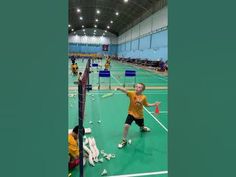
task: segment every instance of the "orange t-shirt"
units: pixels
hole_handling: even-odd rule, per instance
[[[79,156],[79,149],[78,145],[77,140],[75,140],[71,133],[68,135],[68,148],[69,154],[73,156],[75,158],[77,156]]]
[[[148,106],[147,100],[145,95],[141,94],[142,95],[137,95],[135,91],[129,91],[128,90],[127,95],[130,99],[130,103],[128,111],[128,115],[129,114],[133,116],[137,119],[143,119],[143,106]]]

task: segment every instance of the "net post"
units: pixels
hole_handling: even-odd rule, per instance
[[[125,75],[124,80],[123,88],[124,86],[125,88],[126,77]]]
[[[78,102],[79,107],[78,112],[79,118],[78,123],[79,121],[79,149],[80,149],[79,153],[79,157],[80,163],[79,162],[80,168],[80,177],[84,177],[83,160],[83,101],[84,103],[83,96],[83,89],[82,80],[79,79],[78,82],[78,93],[79,97]]]
[[[89,81],[90,68],[91,66],[90,67],[91,63],[91,59],[89,57],[88,62],[88,70],[87,77],[88,75],[87,82],[88,86],[90,82]]]
[[[109,88],[111,91],[111,76],[109,79]]]
[[[87,87],[89,84],[90,65],[91,60],[92,59],[88,59],[87,66],[86,64],[86,69],[83,75],[83,78],[78,78],[78,116],[79,134],[79,163],[80,173],[80,177],[84,177],[84,168],[83,163],[84,165],[83,158],[83,141],[84,129],[83,125],[84,117],[85,106],[86,94]]]

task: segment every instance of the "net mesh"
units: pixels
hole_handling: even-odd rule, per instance
[[[84,119],[85,106],[86,98],[86,91],[87,93],[86,85],[90,84],[89,83],[89,79],[90,65],[90,59],[89,59],[86,65],[83,75],[81,77],[79,83],[79,87],[81,83],[82,88],[81,91],[78,87],[79,91],[78,92],[82,99],[79,99],[80,105],[79,109],[81,110],[81,118]]]
[[[83,124],[85,108],[86,97],[87,85],[89,85],[89,81],[90,65],[90,60],[89,58],[85,68],[83,75],[79,79],[78,85],[79,107],[79,117],[78,121],[79,125],[79,138],[80,160],[80,177],[84,177],[83,166],[83,139],[84,129]]]

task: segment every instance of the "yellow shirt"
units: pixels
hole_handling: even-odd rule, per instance
[[[135,91],[129,91],[128,90],[127,95],[130,99],[130,103],[128,111],[128,114],[130,114],[136,118],[137,119],[143,119],[143,106],[147,106],[148,105],[147,101],[146,96],[141,94],[142,95],[137,95]]]
[[[77,141],[75,140],[71,133],[68,135],[68,148],[69,154],[75,158],[77,156],[79,156],[79,149]]]
[[[105,69],[109,69],[109,64],[107,62],[105,65]]]

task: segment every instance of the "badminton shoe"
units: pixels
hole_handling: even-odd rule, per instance
[[[142,132],[150,132],[151,131],[150,128],[146,127],[141,127],[140,130]]]
[[[122,148],[127,145],[127,140],[125,140],[123,139],[119,145],[118,143],[118,148]]]

